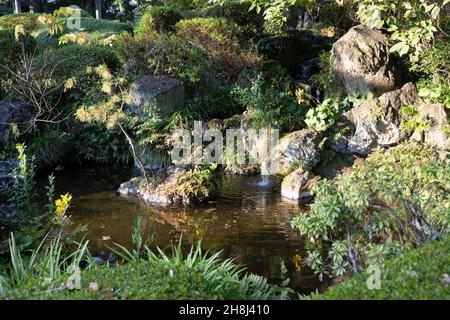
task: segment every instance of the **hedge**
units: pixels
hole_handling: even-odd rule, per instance
[[[394,299],[450,299],[450,285],[449,281],[450,271],[450,236],[445,239],[429,243],[419,248],[409,251],[398,257],[387,261],[385,265],[381,270],[381,289],[369,290],[366,284],[368,279],[372,274],[364,272],[357,275],[352,278],[332,287],[323,294],[313,296],[314,299]]]

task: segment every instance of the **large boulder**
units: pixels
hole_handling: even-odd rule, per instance
[[[417,140],[437,145],[442,148],[448,147],[448,140],[447,136],[448,126],[447,117],[443,106],[438,104],[427,104],[420,99],[413,83],[407,83],[400,89],[386,93],[378,98],[366,101],[355,107],[343,115],[331,131],[332,136],[331,145],[335,151],[346,154],[368,155],[376,147],[390,147],[412,137]],[[413,119],[416,115],[402,111],[403,107],[415,107],[420,118]],[[425,129],[406,125],[419,120],[427,125]]]
[[[28,103],[17,101],[19,102],[0,102],[0,143],[7,143],[12,133],[12,128],[11,124],[16,123],[18,126],[19,132],[23,132],[30,128],[32,124],[30,121],[31,117],[31,107]]]
[[[286,198],[293,200],[296,200],[303,203],[311,200],[312,196],[309,190],[309,182],[311,181],[312,175],[310,172],[302,168],[300,168],[287,175],[283,180],[281,186],[281,195]]]
[[[275,174],[287,175],[294,170],[300,167],[308,169],[311,168],[319,162],[319,156],[318,145],[320,137],[316,131],[311,129],[304,129],[290,133],[280,139],[275,147],[271,152],[268,158],[262,165],[262,174],[270,175]]]
[[[389,42],[386,36],[376,30],[369,29],[361,24],[352,28],[343,36],[334,43],[332,50],[332,65],[333,71],[338,78],[342,81],[348,92],[357,95],[363,95],[364,93],[371,92],[377,96],[397,88],[399,84],[400,77],[398,71],[395,67],[389,52]]]
[[[144,76],[132,84],[131,87],[128,98],[128,103],[131,110],[137,115],[144,118],[150,116],[152,111],[151,107],[156,108],[156,111],[163,115],[180,109],[183,107],[185,99],[184,84],[181,80],[163,76]]]
[[[7,160],[3,161],[0,161],[0,184],[4,182],[5,182],[11,178],[10,175],[13,171],[13,170],[18,169],[18,162],[15,160]]]

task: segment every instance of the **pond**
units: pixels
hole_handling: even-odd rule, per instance
[[[116,192],[119,185],[133,176],[132,170],[122,166],[85,166],[81,167],[68,167],[54,173],[58,194],[69,192],[74,196],[69,213],[74,226],[84,224],[89,228],[86,237],[90,242],[91,252],[105,260],[111,255],[108,247],[114,246],[114,242],[132,248],[131,236],[138,214],[142,217],[142,229],[145,235],[154,235],[153,245],[165,248],[173,243],[177,244],[182,236],[182,245],[187,249],[201,239],[203,248],[208,250],[223,251],[223,257],[230,257],[246,267],[248,271],[264,276],[272,283],[281,284],[281,262],[286,266],[290,280],[289,286],[302,293],[307,293],[317,290],[322,291],[328,284],[319,281],[312,271],[299,263],[299,259],[305,256],[304,243],[298,232],[290,227],[290,221],[301,209],[298,204],[281,198],[279,181],[272,177],[223,175],[219,182],[219,195],[217,199],[199,206],[187,207],[173,207],[151,206],[137,199],[120,197]]]

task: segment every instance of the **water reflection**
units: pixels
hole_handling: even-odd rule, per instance
[[[90,241],[92,250],[107,259],[108,253],[107,246],[112,246],[114,242],[131,247],[131,235],[137,214],[142,216],[142,229],[145,235],[153,234],[155,238],[154,246],[166,247],[172,243],[177,243],[183,236],[183,245],[187,247],[201,239],[204,249],[223,250],[223,257],[232,257],[245,266],[252,272],[265,276],[272,282],[280,282],[280,264],[283,260],[291,280],[291,286],[297,290],[304,293],[323,288],[324,284],[319,282],[310,270],[300,264],[300,260],[305,254],[302,240],[297,231],[293,230],[290,225],[291,219],[300,209],[296,203],[282,199],[279,193],[279,181],[271,177],[250,177],[225,175],[219,183],[220,195],[218,199],[197,207],[182,208],[150,206],[137,199],[125,199],[114,193],[119,184],[131,176],[130,170],[121,168],[98,167],[94,168],[68,168],[56,174],[57,189],[58,193],[72,192],[74,198],[70,211],[74,224],[84,224],[88,226],[87,237]]]

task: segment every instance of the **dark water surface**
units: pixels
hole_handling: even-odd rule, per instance
[[[280,196],[279,183],[273,178],[237,176],[224,175],[220,182],[220,196],[216,200],[200,206],[186,208],[151,206],[137,199],[125,199],[115,193],[120,183],[132,178],[132,171],[126,167],[96,166],[85,168],[68,168],[55,172],[57,189],[58,194],[69,192],[73,195],[72,205],[68,212],[74,225],[83,224],[88,227],[87,238],[90,242],[91,251],[107,260],[109,254],[107,246],[113,246],[113,242],[132,248],[131,237],[137,215],[142,216],[142,228],[145,235],[153,234],[155,238],[154,244],[162,248],[178,242],[181,236],[183,245],[187,247],[202,239],[202,248],[214,250],[223,250],[223,257],[232,257],[238,262],[246,266],[249,271],[266,277],[273,283],[281,283],[280,267],[282,260],[287,268],[291,287],[302,293],[309,293],[317,288],[321,291],[325,286],[309,269],[299,264],[299,259],[305,256],[303,242],[298,232],[291,228],[290,221],[300,210],[298,204],[284,199]]]

